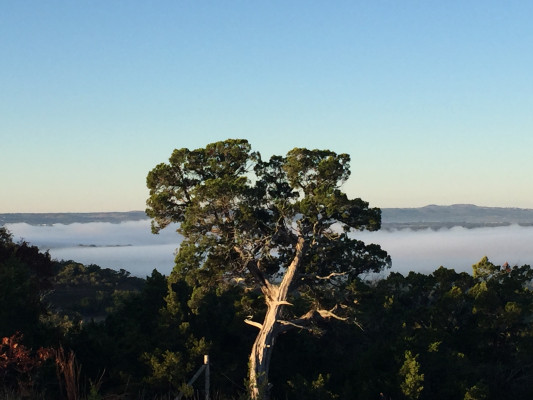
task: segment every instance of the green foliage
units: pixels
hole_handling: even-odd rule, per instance
[[[306,332],[291,331],[280,337],[272,360],[271,377],[274,398],[336,398],[340,400],[375,399],[381,391],[392,398],[402,398],[404,389],[411,398],[452,400],[494,398],[503,399],[530,398],[532,394],[533,369],[529,360],[533,347],[533,297],[530,290],[531,268],[524,266],[499,271],[487,279],[440,268],[429,275],[392,273],[385,279],[373,282],[356,281],[351,289],[357,302],[357,324],[333,323],[318,337]],[[170,287],[173,292],[175,309],[166,308],[163,299],[167,293],[167,281],[161,276],[153,273],[142,292],[128,299],[101,324],[87,324],[73,344],[88,376],[96,376],[106,367],[106,381],[100,393],[125,390],[154,396],[179,390],[201,364],[203,352],[209,352],[212,363],[212,388],[223,398],[234,398],[243,392],[243,379],[246,374],[246,354],[251,344],[253,328],[244,326],[242,321],[250,311],[261,312],[261,301],[257,295],[238,286],[231,289],[204,288],[194,295],[195,289],[182,280],[174,280]],[[96,365],[93,354],[100,354]]]
[[[467,390],[464,397],[464,400],[484,400],[488,398],[488,389],[486,384],[485,384],[481,381]]]
[[[417,361],[418,355],[413,356],[412,351],[407,350],[404,355],[405,360],[400,369],[399,374],[402,380],[400,386],[403,394],[405,395],[407,399],[415,400],[419,398],[422,391],[423,390],[424,374],[420,373],[420,363]]]
[[[499,272],[499,267],[491,263],[486,256],[477,263],[472,266],[474,278],[482,280],[490,279],[495,274]]]
[[[483,380],[487,383],[483,390],[488,398],[509,399],[529,397],[533,388],[526,381],[533,379],[533,368],[526,355],[533,349],[533,297],[530,287],[533,271],[529,266],[502,268],[494,266],[489,275],[470,275],[440,268],[428,275],[410,273],[407,277],[393,273],[389,277],[361,290],[361,322],[368,336],[376,346],[364,342],[366,347],[361,355],[364,370],[375,379],[390,374],[391,365],[396,365],[397,372],[406,361],[402,349],[408,348],[417,356],[416,360],[424,369],[424,389],[419,398],[446,399],[463,399],[468,391]],[[381,388],[377,387],[373,391],[383,391],[397,398],[401,382],[385,381]],[[373,368],[376,361],[384,357],[381,353],[388,353],[388,361]]]
[[[98,391],[98,389],[93,385],[91,385],[89,392],[87,396],[87,400],[102,400],[103,398]]]
[[[41,322],[41,317],[47,315],[46,305],[43,301],[43,297],[50,289],[53,264],[48,253],[41,253],[38,248],[25,242],[13,243],[11,234],[4,228],[0,226],[0,305],[0,337],[13,335],[17,331],[23,332],[26,341],[30,343],[35,342],[44,337],[51,335],[51,332],[45,332],[45,327]]]
[[[182,358],[180,352],[172,352],[167,350],[163,352],[157,348],[152,354],[145,353],[145,360],[152,370],[151,374],[147,379],[148,382],[154,384],[167,384],[178,386],[184,381],[184,367]]]
[[[326,375],[318,374],[317,378],[310,382],[300,375],[298,375],[293,379],[288,381],[288,386],[290,389],[290,394],[287,395],[294,398],[310,400],[330,400],[338,398],[338,395],[326,389],[326,384],[330,379],[330,375]]]
[[[79,319],[87,321],[92,319],[101,320],[109,313],[117,309],[134,293],[139,292],[144,285],[144,279],[130,276],[129,272],[122,269],[118,271],[107,268],[101,268],[96,265],[85,265],[72,261],[55,262],[55,274],[52,280],[53,290],[46,298],[55,312],[63,316],[67,316],[74,320]]]
[[[88,377],[97,378],[105,368],[106,378],[103,389],[118,388],[128,384],[132,389],[141,389],[143,379],[150,374],[150,370],[142,358],[145,353],[153,351],[159,346],[169,344],[165,338],[169,335],[160,312],[164,305],[164,299],[167,289],[165,277],[154,269],[151,276],[147,277],[141,291],[133,292],[117,304],[104,321],[100,322],[93,321],[82,325],[81,330],[71,332],[69,336],[69,344],[74,350]],[[98,353],[97,359],[93,356]]]
[[[245,140],[228,140],[211,144],[196,150],[180,149],[173,152],[168,164],[159,164],[148,174],[147,185],[150,190],[147,213],[152,219],[153,231],[157,232],[172,222],[181,223],[178,230],[184,237],[176,258],[176,264],[169,284],[182,279],[192,288],[193,304],[211,286],[218,288],[237,283],[258,288],[264,280],[275,280],[293,258],[298,236],[304,237],[308,244],[299,277],[290,287],[302,299],[308,299],[308,305],[318,302],[331,308],[341,299],[346,298],[346,285],[363,271],[379,271],[390,261],[386,253],[375,245],[366,245],[346,234],[352,229],[379,229],[381,212],[359,199],[350,200],[339,188],[349,176],[349,156],[345,154],[338,155],[330,151],[295,149],[289,152],[286,157],[275,156],[264,162]],[[315,277],[331,275],[348,277],[348,279],[335,279],[334,285]],[[258,271],[251,273],[246,260],[258,260]],[[342,230],[341,234],[332,228],[338,222]],[[173,308],[172,292],[169,298],[169,308]]]

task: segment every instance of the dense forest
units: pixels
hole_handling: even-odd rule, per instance
[[[57,262],[26,242],[15,243],[3,227],[0,231],[0,338],[0,380],[2,397],[7,399],[32,398],[50,399],[173,398],[202,364],[204,354],[209,354],[211,362],[211,397],[218,399],[237,399],[245,396],[246,360],[255,332],[243,322],[249,313],[261,306],[258,293],[245,292],[237,287],[210,290],[194,302],[191,295],[196,289],[184,281],[168,283],[167,278],[155,271],[145,279],[130,277],[126,270],[115,271],[68,261]],[[391,273],[386,279],[357,282],[357,315],[352,323],[334,322],[314,330],[293,330],[281,337],[272,358],[271,376],[273,399],[378,399],[381,392],[385,399],[504,399],[533,398],[533,303],[532,288],[533,270],[528,266],[495,266],[485,258],[473,266],[472,274],[458,273],[441,267],[428,275]],[[186,393],[202,398],[203,383],[200,378]],[[180,301],[167,306],[169,293]]]

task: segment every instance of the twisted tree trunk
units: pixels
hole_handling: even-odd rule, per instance
[[[287,301],[290,286],[293,281],[302,258],[304,250],[305,242],[304,237],[299,237],[296,247],[295,256],[286,271],[281,283],[279,285],[274,285],[264,280],[261,288],[264,294],[267,307],[267,312],[262,324],[248,320],[246,322],[260,329],[252,348],[249,361],[249,375],[250,395],[253,400],[267,400],[269,397],[269,389],[268,376],[271,357],[274,346],[275,339],[282,331],[286,330],[282,323],[281,315],[282,307],[286,305],[291,305]],[[252,273],[256,274],[261,272],[257,269]]]
[[[249,361],[249,376],[250,392],[252,399],[259,399],[264,400],[269,398],[269,389],[268,376],[271,357],[275,340],[277,335],[276,328],[276,322],[280,309],[280,305],[269,305],[267,311],[264,321],[257,336],[253,345]]]

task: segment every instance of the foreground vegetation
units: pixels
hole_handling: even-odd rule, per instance
[[[125,271],[113,271],[72,263],[57,263],[28,243],[13,243],[8,232],[0,228],[0,338],[0,398],[77,399],[173,398],[202,363],[203,355],[209,353],[211,361],[211,394],[215,399],[235,399],[245,395],[246,359],[256,331],[244,323],[250,312],[262,306],[261,293],[245,291],[238,287],[207,290],[199,297],[193,296],[197,289],[182,281],[171,282],[156,271],[142,281],[129,277]],[[458,273],[441,267],[429,275],[391,273],[387,278],[371,281],[357,280],[357,314],[351,323],[334,322],[324,331],[319,324],[313,332],[294,330],[280,336],[271,363],[272,394],[275,399],[378,399],[380,393],[395,399],[513,399],[533,398],[533,298],[531,290],[533,271],[529,266],[500,267],[483,258],[473,269],[473,274]],[[59,295],[68,283],[73,301]],[[203,386],[195,384],[198,398]],[[75,295],[77,285],[80,295]]]

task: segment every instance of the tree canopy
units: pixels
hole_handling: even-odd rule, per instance
[[[176,257],[176,265],[170,279],[170,284],[183,280],[195,288],[191,301],[213,287],[223,288],[237,283],[250,290],[259,290],[267,308],[262,323],[250,318],[245,322],[260,329],[250,356],[250,388],[253,398],[268,397],[267,382],[268,368],[275,339],[282,333],[294,328],[312,329],[315,324],[328,319],[353,320],[354,282],[362,272],[378,272],[390,264],[390,257],[378,245],[366,244],[356,238],[357,230],[376,230],[380,228],[381,211],[360,199],[351,199],[341,190],[350,175],[349,156],[326,150],[293,149],[284,157],[275,155],[265,162],[243,138],[213,143],[197,150],[175,149],[168,162],[157,165],[147,176],[147,185],[150,191],[147,213],[152,219],[152,229],[155,234],[171,223],[179,223],[178,231],[184,237]],[[176,302],[177,292],[171,292],[168,300],[170,309]]]

